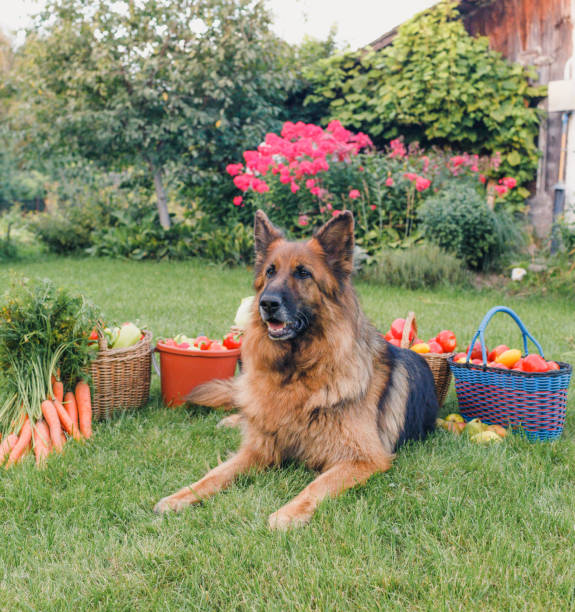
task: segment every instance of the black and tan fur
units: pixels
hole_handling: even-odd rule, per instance
[[[423,358],[413,352],[396,348],[384,341],[364,315],[351,284],[353,245],[353,216],[347,211],[324,224],[307,242],[288,242],[259,210],[255,220],[255,282],[256,298],[242,349],[243,372],[233,380],[208,383],[194,390],[189,397],[191,402],[211,406],[239,407],[243,437],[238,452],[193,484],[158,502],[155,511],[179,510],[214,494],[231,483],[238,474],[251,469],[262,469],[292,459],[301,461],[321,474],[293,499],[269,517],[270,527],[283,529],[309,521],[321,500],[364,482],[372,475],[390,468],[397,447],[409,439],[421,439],[433,428],[438,408],[432,375]]]

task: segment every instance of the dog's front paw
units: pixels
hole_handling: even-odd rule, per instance
[[[183,500],[176,498],[173,496],[169,496],[164,498],[163,498],[155,505],[153,509],[155,513],[160,514],[164,514],[170,512],[178,512],[189,504]]]
[[[311,515],[300,513],[295,513],[287,507],[283,507],[269,516],[268,521],[269,528],[274,530],[285,531],[291,528],[303,526],[309,522]]]

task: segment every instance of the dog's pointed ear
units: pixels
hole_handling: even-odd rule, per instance
[[[344,211],[330,220],[316,231],[314,238],[318,241],[326,256],[326,260],[328,264],[342,279],[351,275],[353,267],[354,233],[354,221],[352,211]]]
[[[272,224],[267,216],[262,210],[258,210],[255,215],[254,228],[255,257],[256,263],[256,267],[264,261],[269,246],[276,240],[281,239],[284,237],[282,232]]]

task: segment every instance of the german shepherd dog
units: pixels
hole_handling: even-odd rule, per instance
[[[367,320],[359,304],[351,282],[354,239],[352,214],[348,211],[339,214],[316,231],[307,242],[288,242],[261,210],[255,215],[255,283],[256,297],[242,347],[242,372],[232,380],[208,382],[194,389],[188,398],[193,403],[216,407],[239,407],[243,433],[241,445],[236,454],[207,473],[202,479],[159,501],[155,507],[156,512],[178,511],[214,494],[230,484],[239,473],[281,464],[287,460],[298,460],[321,473],[303,491],[269,517],[269,527],[283,529],[308,522],[321,500],[364,482],[372,475],[390,469],[396,449],[408,440],[421,440],[434,428],[438,407],[432,373],[421,355],[388,344]]]

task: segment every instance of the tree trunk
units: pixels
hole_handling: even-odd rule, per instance
[[[160,223],[164,229],[169,229],[171,226],[171,220],[169,216],[167,205],[167,195],[163,184],[161,168],[151,165],[157,200],[157,208],[158,210]]]

